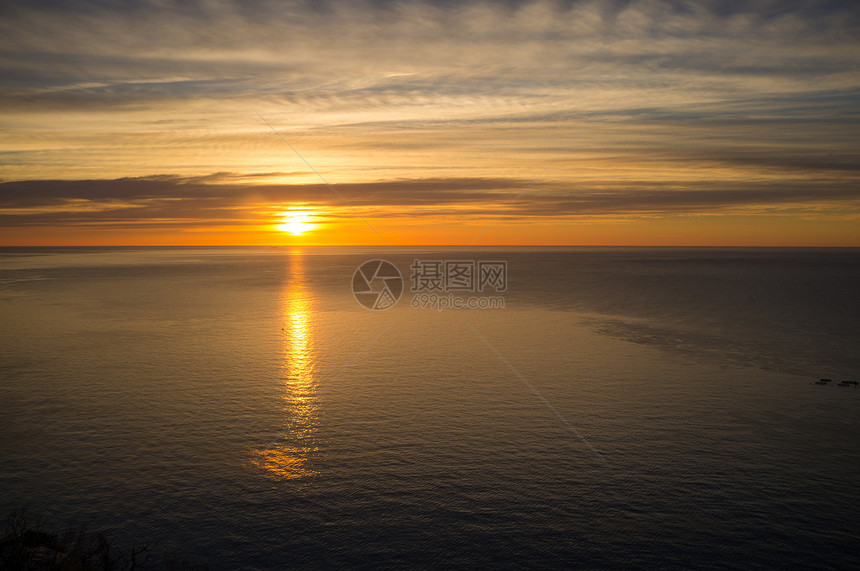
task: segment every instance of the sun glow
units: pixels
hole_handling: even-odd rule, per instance
[[[279,231],[286,232],[293,235],[301,235],[317,227],[313,222],[313,218],[304,212],[291,212],[283,215],[283,222],[275,226]]]

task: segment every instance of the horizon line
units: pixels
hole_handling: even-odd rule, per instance
[[[751,244],[739,245],[689,244],[685,245],[671,244],[511,244],[494,244],[480,245],[458,244],[300,244],[293,245],[289,244],[32,244],[10,245],[0,244],[0,249],[19,248],[283,248],[287,249],[308,248],[377,248],[382,249],[419,247],[424,248],[456,248],[469,249],[492,248],[644,248],[706,248],[719,249],[765,248],[774,249],[860,249],[860,245],[783,245]]]

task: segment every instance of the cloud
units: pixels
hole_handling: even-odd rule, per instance
[[[484,94],[514,99],[536,94],[549,97],[611,87],[647,91],[664,86],[713,96],[781,90],[806,91],[810,77],[818,80],[817,88],[843,88],[855,81],[860,10],[850,3],[810,2],[789,5],[755,1],[732,7],[725,3],[647,2],[511,2],[504,5],[481,2],[368,2],[336,3],[296,2],[118,2],[6,3],[0,25],[0,65],[7,90],[5,104],[55,105],[126,104],[140,100],[169,101],[198,97],[228,100],[255,98],[285,104],[345,100],[384,95],[396,104],[442,94],[459,97]]]
[[[321,184],[243,184],[244,175],[220,173],[206,177],[183,178],[174,176],[80,181],[20,181],[0,184],[0,221],[4,226],[93,225],[121,227],[147,225],[162,227],[210,227],[220,225],[261,225],[273,223],[278,212],[299,205],[329,219],[354,217],[349,205],[363,213],[382,218],[403,217],[422,219],[450,217],[482,219],[500,216],[510,220],[539,219],[569,220],[581,216],[649,216],[668,213],[697,214],[737,212],[749,208],[779,206],[811,211],[829,203],[860,212],[860,191],[856,185],[845,183],[819,187],[808,184],[714,182],[690,187],[683,180],[633,184],[619,181],[605,181],[598,185],[583,184],[573,188],[514,179],[435,179],[401,180],[337,185],[336,190]]]

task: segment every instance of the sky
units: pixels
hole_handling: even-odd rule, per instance
[[[7,1],[0,5],[0,245],[312,245],[359,244],[769,246],[860,246],[860,2],[624,0],[490,2],[408,1],[100,1],[83,2]]]

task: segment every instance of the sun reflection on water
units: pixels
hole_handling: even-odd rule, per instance
[[[285,425],[282,436],[264,449],[254,451],[254,463],[273,476],[282,479],[296,479],[316,475],[310,465],[311,456],[318,450],[317,437],[319,414],[319,404],[317,398],[317,385],[314,372],[315,366],[311,320],[313,300],[307,282],[302,255],[294,253],[290,258],[290,272],[281,296],[281,304],[284,323],[284,346],[283,373]]]

